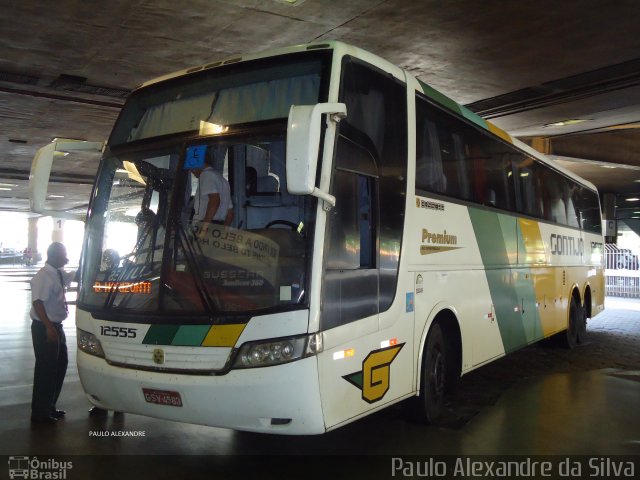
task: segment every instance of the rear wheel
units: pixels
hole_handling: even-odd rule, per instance
[[[428,424],[433,423],[441,416],[443,410],[446,387],[448,365],[444,334],[439,324],[435,322],[428,335],[423,356],[421,372],[421,379],[420,396],[412,399],[411,412],[413,419],[419,422]]]
[[[586,329],[588,317],[586,305],[582,306],[579,306],[578,320],[577,329],[577,344],[585,344],[587,337],[587,329]]]
[[[576,347],[578,343],[578,336],[579,326],[581,322],[582,315],[582,309],[575,297],[572,297],[570,305],[568,325],[564,335],[562,338],[562,345],[568,349],[572,349]]]

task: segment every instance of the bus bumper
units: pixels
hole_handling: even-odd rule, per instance
[[[217,376],[205,376],[143,371],[110,365],[103,359],[78,351],[77,355],[79,376],[85,392],[93,404],[106,409],[189,423],[256,432],[279,434],[317,434],[325,432],[318,382],[317,359],[312,357],[277,366],[251,369],[231,370],[228,374]],[[147,402],[142,389],[176,392],[180,394],[182,406],[160,405]]]

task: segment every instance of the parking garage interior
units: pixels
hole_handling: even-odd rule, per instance
[[[310,476],[344,478],[364,472],[376,478],[389,478],[394,456],[420,461],[468,456],[475,458],[600,458],[640,464],[640,264],[640,38],[637,34],[640,3],[633,1],[532,2],[363,0],[264,0],[216,1],[117,0],[103,4],[67,0],[51,8],[44,1],[4,1],[0,12],[0,303],[4,312],[0,332],[0,449],[9,466],[19,457],[75,461],[66,479],[90,474],[96,478],[229,478]],[[105,142],[129,94],[141,83],[167,73],[264,50],[331,40],[345,41],[383,57],[598,187],[604,224],[607,298],[604,312],[588,321],[588,340],[570,352],[547,342],[534,344],[464,375],[455,394],[447,399],[443,418],[435,425],[418,425],[408,420],[402,402],[319,436],[277,436],[180,423],[121,412],[92,416],[76,368],[75,291],[68,291],[70,314],[63,324],[69,347],[69,366],[59,404],[68,414],[54,425],[34,425],[30,421],[34,358],[30,329],[31,279],[44,263],[43,255],[52,240],[66,244],[72,270],[80,263],[85,216],[100,153],[74,152],[58,155],[51,173],[46,207],[69,214],[64,219],[32,213],[29,198],[30,167],[36,152],[55,138]]]

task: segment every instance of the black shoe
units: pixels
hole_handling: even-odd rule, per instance
[[[57,419],[61,419],[62,418],[66,415],[66,411],[62,410],[57,410],[55,409],[51,411],[51,415],[50,416]]]
[[[31,421],[32,423],[43,424],[52,424],[57,423],[58,419],[52,416],[36,417],[31,416]]]
[[[106,416],[108,413],[108,411],[104,409],[100,408],[96,406],[93,406],[88,412],[90,416]]]

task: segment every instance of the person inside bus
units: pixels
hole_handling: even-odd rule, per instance
[[[159,224],[156,213],[148,207],[143,207],[137,214],[134,221],[138,229],[136,247],[134,252],[135,256],[135,263],[153,263],[155,254],[159,247],[158,243],[163,244],[165,230]],[[160,259],[161,253],[162,252],[158,251],[156,261]]]
[[[233,220],[234,213],[229,184],[222,174],[214,169],[209,162],[202,168],[193,169],[193,173],[198,180],[198,185],[196,191],[194,202],[194,211],[193,222],[215,223],[221,225],[229,226]],[[208,152],[212,153],[211,147]]]

